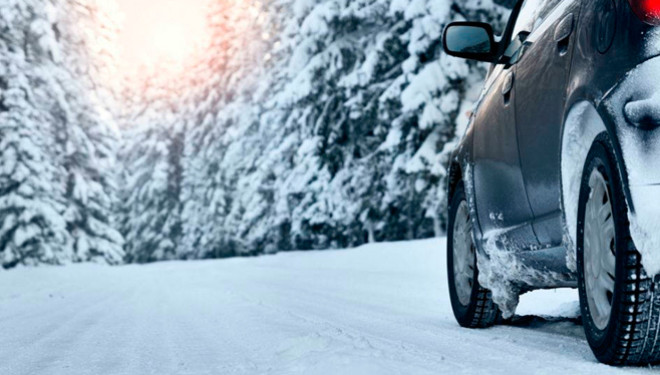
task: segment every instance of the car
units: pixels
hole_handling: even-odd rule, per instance
[[[461,326],[475,328],[491,326],[513,315],[520,294],[537,289],[577,288],[586,338],[597,360],[612,365],[642,365],[660,362],[660,165],[660,0],[511,0],[510,19],[499,37],[488,23],[463,21],[451,23],[444,29],[443,46],[448,55],[492,64],[482,93],[472,112],[466,132],[452,153],[448,167],[448,283],[454,315]]]

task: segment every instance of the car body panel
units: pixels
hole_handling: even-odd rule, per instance
[[[560,199],[560,178],[559,157],[561,146],[561,128],[557,125],[562,123],[567,97],[567,88],[580,13],[580,1],[564,0],[557,4],[540,26],[529,35],[525,52],[515,66],[518,95],[516,99],[516,120],[518,133],[520,158],[527,192],[534,216],[534,230],[540,243],[549,246],[560,246],[562,242]]]
[[[485,90],[482,103],[473,120],[474,133],[473,142],[473,179],[476,210],[480,227],[484,234],[505,228],[510,229],[501,235],[503,240],[512,245],[528,243],[535,237],[531,225],[532,211],[526,196],[524,182],[519,157],[516,130],[514,101],[516,96],[515,87],[505,94],[503,89],[514,72],[511,68],[500,65],[491,74],[492,78],[490,86]]]

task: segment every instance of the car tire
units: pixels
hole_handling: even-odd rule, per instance
[[[494,325],[502,314],[492,299],[491,292],[480,285],[478,281],[479,274],[476,259],[476,248],[472,231],[472,223],[463,185],[460,183],[451,199],[449,210],[447,254],[447,261],[448,283],[452,308],[456,319],[461,326],[469,328],[485,328]]]
[[[627,208],[621,176],[611,144],[606,136],[600,135],[592,147],[587,158],[582,178],[578,210],[577,253],[578,285],[582,318],[587,340],[596,358],[601,362],[612,365],[644,365],[657,363],[660,358],[660,298],[654,293],[658,286],[644,271],[639,253],[636,249],[630,234]]]

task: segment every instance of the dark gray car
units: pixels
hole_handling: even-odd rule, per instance
[[[519,294],[535,289],[578,287],[586,337],[598,360],[615,365],[657,363],[660,359],[660,277],[660,199],[660,26],[660,0],[526,0],[514,2],[509,24],[497,40],[490,25],[474,22],[454,22],[445,29],[444,48],[450,55],[493,63],[483,92],[477,104],[466,133],[452,157],[448,190],[449,208],[448,262],[450,293],[455,316],[462,326],[476,328],[489,326],[513,313]]]

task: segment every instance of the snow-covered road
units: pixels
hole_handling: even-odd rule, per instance
[[[110,268],[83,264],[64,268],[23,269],[0,273],[0,375],[67,374],[160,374],[436,374],[594,374],[651,372],[647,369],[617,369],[597,364],[590,352],[580,326],[576,324],[577,298],[573,290],[536,292],[524,297],[518,313],[522,315],[513,325],[483,330],[459,329],[452,316],[445,279],[444,240],[431,240],[394,244],[380,244],[349,251],[302,252],[257,258],[184,263],[180,262]],[[554,315],[546,320],[532,315]]]

